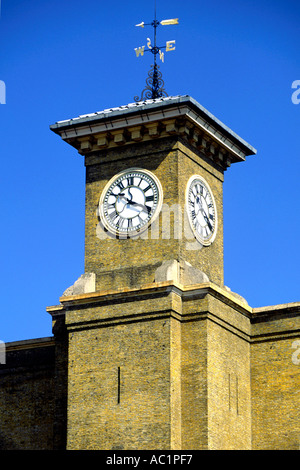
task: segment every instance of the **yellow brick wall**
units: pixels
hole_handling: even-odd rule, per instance
[[[182,418],[182,422],[186,424],[185,432],[186,446],[190,443],[197,449],[251,449],[251,401],[250,378],[250,319],[248,315],[250,309],[242,306],[235,307],[228,302],[225,296],[219,299],[212,295],[193,295],[184,297],[183,318],[189,321],[182,324],[182,386],[186,393],[182,393],[183,415],[186,419]]]
[[[191,149],[179,141],[178,146],[178,164],[179,168],[178,193],[178,200],[180,205],[184,208],[187,184],[190,177],[194,175],[200,175],[206,180],[210,187],[214,196],[217,208],[218,224],[217,236],[212,245],[206,247],[194,242],[193,246],[199,249],[191,249],[190,239],[180,244],[180,258],[207,274],[209,280],[220,286],[224,284],[223,261],[223,174],[212,162],[208,162],[198,153]]]
[[[43,338],[38,340],[14,342],[6,344],[6,364],[0,364],[0,417],[1,421],[0,440],[0,450],[53,450],[54,441],[59,441],[61,436],[54,436],[54,430],[56,418],[55,389],[55,348],[53,338]]]
[[[99,273],[115,270],[117,276],[117,269],[123,268],[114,285],[112,276],[110,280],[109,288],[129,286],[136,282],[141,283],[149,281],[142,276],[135,280],[131,268],[143,268],[161,261],[163,256],[160,241],[155,239],[144,240],[140,238],[124,240],[118,240],[107,238],[102,240],[97,237],[96,228],[99,221],[96,213],[99,202],[100,196],[107,182],[115,175],[125,169],[134,167],[145,168],[151,171],[162,181],[163,175],[167,173],[170,182],[168,190],[164,184],[164,200],[168,202],[168,193],[171,187],[172,197],[175,197],[176,191],[174,187],[176,183],[177,168],[176,159],[173,152],[170,152],[170,145],[166,146],[165,151],[163,145],[158,147],[150,142],[147,146],[136,145],[120,149],[114,150],[89,160],[87,167],[86,202],[86,238],[85,271]],[[168,251],[177,251],[173,243],[168,243]],[[101,284],[101,276],[98,276],[98,288],[104,288]],[[153,280],[154,272],[152,268],[151,274],[145,273]],[[128,280],[129,275],[134,278]],[[93,161],[97,162],[91,165]]]
[[[218,299],[203,287],[187,288],[183,291],[170,283],[148,285],[141,290],[98,294],[91,298],[87,295],[74,300],[74,309],[69,307],[66,316],[66,323],[69,330],[68,442],[68,448],[109,449],[115,448],[134,449],[251,449],[251,414],[249,317],[243,307],[234,308],[223,293]],[[118,386],[118,370],[120,374],[120,382]]]
[[[73,332],[70,337],[70,350],[68,405],[68,449],[169,449],[171,444],[170,411],[171,407],[170,390],[170,319],[157,320],[120,324],[114,326]],[[172,386],[178,389],[178,385],[174,382]]]
[[[189,321],[182,323],[181,344],[181,354],[182,360],[181,364],[182,370],[182,404],[181,408],[182,418],[182,449],[208,450],[208,436],[207,427],[208,421],[207,398],[207,325],[204,319],[198,321]]]
[[[263,322],[255,323],[252,330],[254,338],[251,350],[252,413],[253,449],[280,450],[300,450],[300,362],[294,359],[297,351],[294,346],[294,341],[300,341],[300,317],[288,316],[285,320],[282,316],[277,319],[271,318],[265,318]],[[276,306],[273,311],[276,312]]]
[[[212,163],[205,162],[196,152],[190,149],[176,138],[172,137],[160,140],[160,142],[146,142],[118,149],[114,148],[86,158],[87,173],[86,194],[86,216],[85,271],[97,273],[97,289],[131,287],[154,281],[155,271],[164,260],[180,259],[188,262],[206,273],[211,280],[219,285],[223,285],[223,241],[222,188],[223,176],[222,172],[216,169]],[[134,239],[118,240],[104,236],[97,216],[97,212],[100,196],[107,182],[119,172],[132,167],[144,168],[153,172],[161,182],[164,196],[163,200],[165,209],[160,219],[160,230],[158,236],[154,239],[150,232],[148,239],[144,239],[144,235]],[[184,216],[186,187],[189,179],[193,174],[200,174],[205,177],[210,185],[215,196],[219,221],[218,226],[218,235],[212,246],[201,249],[189,249],[186,244],[191,242],[191,238],[187,239],[184,225],[180,231],[179,236],[174,229],[174,207],[179,204],[181,212],[180,219],[183,224],[188,221]],[[161,230],[170,213],[170,232]]]
[[[251,404],[250,381],[250,346],[248,341],[239,336],[237,331],[230,331],[225,327],[217,324],[213,321],[208,321],[208,328],[208,432],[209,436],[208,447],[213,450],[251,449]]]

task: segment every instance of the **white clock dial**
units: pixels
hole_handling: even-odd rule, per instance
[[[99,207],[99,211],[102,222],[106,229],[114,234],[132,236],[146,229],[158,214],[160,210],[162,202],[162,188],[157,178],[153,174],[146,170],[133,168],[122,172],[111,179],[104,189],[100,199]]]
[[[217,213],[215,201],[211,190],[208,184],[204,179],[204,178],[198,175],[194,175],[190,179],[187,186],[186,201],[189,221],[195,236],[200,243],[204,245],[209,245],[214,241],[217,231]]]

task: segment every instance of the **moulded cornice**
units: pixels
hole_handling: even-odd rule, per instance
[[[133,104],[78,117],[74,119],[59,122],[49,127],[52,131],[60,135],[62,139],[77,149],[80,154],[87,155],[107,149],[150,140],[157,139],[173,135],[179,136],[210,158],[222,165],[225,169],[232,163],[246,160],[246,156],[255,154],[256,150],[237,135],[189,96],[150,100],[137,104]]]

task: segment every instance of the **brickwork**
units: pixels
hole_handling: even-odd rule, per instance
[[[170,320],[153,320],[136,323],[116,325],[112,327],[72,332],[70,339],[70,355],[74,358],[69,370],[68,431],[68,449],[154,449],[158,448],[165,449],[170,447],[170,349],[169,340]]]
[[[129,289],[61,298],[66,317],[66,326],[69,332],[68,440],[68,448],[111,449],[115,448],[138,449],[227,449],[251,449],[250,356],[249,333],[251,308],[233,300],[227,292],[211,284],[185,288],[168,282],[144,286],[133,290]]]
[[[239,329],[242,320],[234,327],[228,318],[225,325],[219,318],[218,322],[210,321],[208,325],[208,362],[207,366],[208,374],[208,432],[209,438],[208,445],[209,449],[223,450],[234,449],[251,449],[251,404],[250,381],[250,346],[249,341],[244,332]]]
[[[187,321],[181,324],[181,374],[182,378],[181,389],[182,398],[181,409],[182,435],[182,449],[187,449],[208,450],[208,411],[207,388],[207,321],[200,316],[197,321]]]
[[[69,358],[68,417],[68,449],[84,448],[93,449],[157,449],[169,449],[172,444],[180,442],[180,423],[175,420],[172,430],[170,421],[171,409],[175,410],[175,418],[180,393],[178,348],[174,349],[179,337],[173,332],[176,327],[170,317],[170,297],[161,293],[152,293],[150,303],[146,291],[142,297],[137,290],[130,298],[124,294],[100,297],[95,304],[85,300],[79,311],[77,302],[69,304],[66,322],[69,333]]]
[[[149,169],[162,181],[166,182],[164,175],[168,174],[169,181],[173,184],[163,185],[164,201],[167,205],[171,200],[173,204],[177,202],[176,188],[177,170],[176,154],[172,150],[172,142],[166,145],[148,143],[147,147],[138,145],[134,147],[112,150],[98,158],[93,156],[91,162],[99,161],[91,166],[87,164],[86,205],[86,235],[85,272],[95,272],[97,276],[97,289],[105,289],[115,287],[134,287],[154,280],[155,271],[164,259],[173,259],[178,251],[178,240],[164,240],[163,245],[159,239],[153,239],[150,234],[146,242],[147,248],[145,251],[145,239],[140,237],[136,239],[115,240],[101,235],[101,228],[97,214],[97,210],[100,196],[106,184],[114,175],[127,168],[139,167]],[[114,159],[118,156],[119,160]]]
[[[193,247],[195,244],[190,231],[188,235],[180,245],[180,250],[179,257],[202,271],[208,276],[209,280],[222,287],[224,282],[223,268],[224,270],[223,255],[223,184],[224,176],[220,166],[208,161],[202,153],[193,149],[185,143],[179,141],[178,146],[178,165],[179,169],[178,190],[178,200],[181,207],[185,207],[185,197],[187,184],[190,177],[195,174],[204,177],[208,183],[214,195],[217,209],[218,223],[218,229],[216,238],[213,243],[209,247],[204,246],[200,249],[190,249],[193,241]],[[186,220],[185,228],[189,227]]]
[[[210,280],[219,285],[223,285],[223,195],[222,190],[223,174],[221,169],[208,163],[179,139],[175,137],[161,139],[159,143],[149,142],[119,149],[113,149],[86,158],[87,173],[86,190],[86,234],[85,271],[97,273],[97,289],[132,287],[154,281],[155,271],[163,261],[175,259],[184,260],[207,274]],[[101,227],[97,213],[100,195],[108,181],[118,172],[134,167],[145,168],[153,172],[160,180],[163,190],[163,208],[157,234],[152,232],[130,239],[116,240],[105,235]],[[216,200],[219,223],[217,237],[213,245],[201,249],[200,245],[195,243],[185,213],[185,195],[187,182],[193,174],[199,174],[207,180],[216,196]],[[179,222],[174,228],[174,220]]]
[[[223,174],[231,163],[242,161],[256,151],[189,97],[176,97],[122,107],[56,124],[51,128],[84,156],[86,168],[86,205],[85,272],[76,285],[69,288],[60,299],[60,304],[47,308],[53,320],[53,337],[8,345],[7,364],[0,366],[0,398],[1,420],[0,449],[67,449],[144,450],[299,449],[300,427],[300,303],[257,309],[252,309],[246,301],[223,285]],[[161,182],[164,198],[158,226],[152,223],[149,234],[132,239],[111,238],[103,232],[97,211],[101,193],[109,180],[123,170],[136,167],[150,170]],[[212,190],[217,207],[218,233],[212,245],[196,249],[184,214],[187,182],[195,174],[204,177]],[[184,275],[176,275],[178,270],[185,271]],[[87,287],[86,279],[92,280]]]
[[[251,369],[252,413],[253,449],[280,450],[299,450],[300,444],[300,362],[297,358],[297,348],[300,356],[300,304],[287,304],[289,305],[276,306],[264,309],[255,309],[255,318],[252,329],[253,341],[251,349]]]
[[[198,397],[194,404],[194,408],[198,409],[198,416],[187,434],[187,439],[199,448],[214,449],[251,449],[251,405],[250,382],[250,346],[249,342],[250,310],[247,305],[231,301],[224,291],[215,288],[207,291],[207,295],[203,296],[204,288],[199,287],[198,294],[195,286],[193,295],[185,294],[184,299],[183,314],[189,318],[189,322],[183,324],[183,328],[188,328],[186,336],[186,350],[193,354],[190,366],[195,372],[194,381],[188,375],[187,383],[191,392]],[[202,437],[196,437],[197,422],[202,422]],[[189,400],[186,407],[186,412],[192,408]],[[201,396],[197,395],[201,389]],[[193,323],[190,318],[196,319]]]
[[[291,304],[260,309],[253,309],[229,292],[210,283],[186,287],[170,282],[149,284],[132,289],[122,289],[61,298],[61,305],[47,308],[52,317],[55,342],[52,338],[8,344],[7,364],[1,366],[0,374],[1,428],[1,449],[7,449],[192,449],[297,449],[299,444],[299,414],[300,352],[294,348],[299,342],[300,320],[300,304]]]
[[[0,365],[0,411],[1,417],[0,450],[53,450],[54,436],[54,416],[55,412],[54,393],[54,367],[55,363],[54,356],[54,342],[52,338],[44,338],[40,340],[24,341],[6,344],[6,364]]]
[[[232,162],[243,161],[246,156],[256,151],[221,125],[190,99],[184,97],[141,106],[112,110],[106,114],[80,119],[76,122],[58,124],[54,130],[85,156],[86,174],[86,212],[85,271],[96,274],[96,294],[61,299],[69,338],[68,447],[73,448],[247,449],[277,447],[283,435],[278,426],[269,426],[269,420],[275,423],[273,409],[266,410],[266,399],[273,399],[289,413],[282,423],[289,426],[289,442],[298,431],[294,431],[299,405],[295,389],[297,376],[293,365],[286,368],[283,348],[278,353],[282,366],[282,372],[293,400],[284,395],[281,401],[275,398],[276,381],[271,368],[265,370],[269,355],[269,334],[262,333],[263,323],[258,321],[259,315],[243,299],[223,288],[223,174]],[[153,224],[149,236],[136,239],[118,240],[104,236],[97,212],[100,195],[108,181],[119,172],[134,167],[144,168],[154,173],[161,182],[164,198],[158,236],[152,237]],[[187,226],[184,212],[187,182],[195,173],[204,177],[212,189],[217,206],[218,226],[217,236],[212,245],[201,249],[192,249],[194,240]],[[155,284],[155,272],[162,264],[175,260],[181,266],[187,263],[207,275],[210,283],[195,286],[179,285],[175,282]],[[282,317],[283,341],[291,328],[297,328],[294,314],[291,327],[288,317]],[[171,211],[179,206],[180,217]],[[261,387],[261,382],[270,381],[267,388]],[[169,216],[171,221],[167,226],[163,223]],[[275,427],[274,439],[269,435]]]

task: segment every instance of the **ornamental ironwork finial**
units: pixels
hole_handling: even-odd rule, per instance
[[[134,99],[137,102],[147,99],[153,99],[161,97],[168,96],[164,88],[164,82],[162,78],[162,75],[157,64],[157,55],[159,55],[160,60],[164,63],[164,53],[161,49],[166,49],[166,52],[175,50],[175,40],[167,41],[165,46],[158,47],[156,41],[156,30],[159,25],[178,25],[178,18],[159,21],[156,18],[156,6],[155,8],[155,19],[150,23],[145,23],[143,22],[135,25],[142,28],[149,25],[154,27],[154,45],[151,44],[151,39],[147,37],[147,48],[145,49],[146,46],[141,46],[135,49],[136,57],[144,56],[144,52],[151,52],[154,56],[154,63],[151,67],[146,80],[146,86],[142,92],[141,97],[135,96]]]

